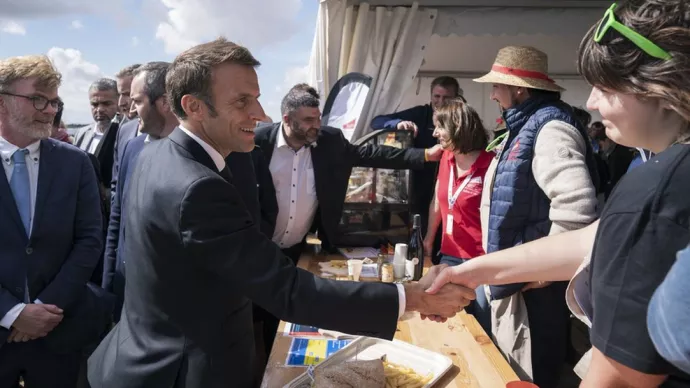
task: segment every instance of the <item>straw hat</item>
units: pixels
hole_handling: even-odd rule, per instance
[[[499,50],[495,61],[490,72],[484,76],[473,80],[476,82],[501,84],[558,92],[566,90],[558,85],[548,77],[548,59],[545,53],[532,47],[509,46]]]

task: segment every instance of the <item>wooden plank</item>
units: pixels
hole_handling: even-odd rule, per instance
[[[483,330],[474,317],[463,312],[443,324],[422,320],[417,313],[406,313],[398,323],[395,338],[447,356],[452,360],[453,366],[433,388],[495,388],[505,387],[507,382],[518,380],[517,376]],[[303,373],[307,369],[302,367],[285,367],[285,362],[292,338],[283,335],[285,322],[281,322],[268,363],[261,388],[279,388]],[[298,265],[299,267],[320,275],[319,262],[343,258],[336,255],[316,255],[309,253],[303,255]]]

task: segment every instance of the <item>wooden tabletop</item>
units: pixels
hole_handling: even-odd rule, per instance
[[[507,382],[518,380],[516,375],[474,317],[463,312],[445,323],[441,324],[421,319],[418,314],[407,314],[399,321],[395,338],[444,355],[451,359],[454,365],[433,388],[446,387],[450,388],[471,387],[503,388]],[[302,367],[288,367],[284,366],[292,338],[283,334],[285,322],[281,322],[266,369],[261,388],[281,388],[306,370]],[[327,256],[306,253],[301,256],[298,266],[320,275],[318,262],[343,258],[337,255]]]

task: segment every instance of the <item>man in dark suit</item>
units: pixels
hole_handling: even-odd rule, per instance
[[[321,126],[321,113],[319,109],[319,96],[315,89],[305,84],[298,84],[292,88],[283,99],[281,104],[282,122],[260,126],[256,130],[255,141],[262,150],[269,165],[277,195],[279,210],[273,239],[296,264],[303,249],[304,239],[315,220],[319,226],[319,237],[327,248],[331,248],[329,243],[336,234],[346,196],[348,181],[354,166],[394,169],[422,169],[427,161],[431,162],[439,159],[443,151],[439,145],[428,149],[401,149],[389,146],[367,145],[356,146],[347,141],[339,129]]]
[[[99,290],[87,283],[99,259],[102,246],[102,220],[97,182],[93,167],[85,153],[61,141],[49,139],[53,118],[62,104],[57,93],[60,75],[46,56],[27,56],[0,60],[0,154],[4,173],[0,180],[0,314],[0,387],[16,387],[22,377],[26,388],[75,388],[82,348],[90,342],[97,340],[105,325],[107,306],[101,303]]]
[[[89,97],[94,123],[76,130],[74,145],[85,151],[94,155],[98,158],[101,171],[101,188],[110,198],[109,189],[111,184],[114,156],[114,147],[119,125],[113,121],[118,111],[118,97],[116,81],[108,78],[96,80],[89,88]]]
[[[264,113],[258,101],[259,90],[255,67],[258,63],[247,49],[220,38],[182,52],[173,63],[166,78],[166,89],[174,112],[182,124],[171,135],[144,148],[129,181],[128,198],[125,206],[127,234],[124,249],[128,259],[125,301],[121,320],[89,359],[89,381],[93,388],[183,387],[188,388],[252,387],[254,382],[254,339],[252,331],[251,300],[275,315],[290,321],[364,335],[393,338],[397,320],[404,311],[417,310],[426,314],[452,315],[466,305],[473,292],[463,288],[449,288],[434,296],[425,293],[423,284],[411,283],[402,285],[344,282],[322,279],[295,267],[261,231],[254,222],[236,187],[245,183],[235,181],[224,160],[231,152],[250,152],[254,147],[255,121]]]
[[[110,186],[111,205],[114,198],[119,171],[119,164],[123,157],[125,145],[128,142],[141,134],[139,128],[140,122],[138,116],[132,119],[120,124],[114,145],[113,156],[114,160],[113,161],[112,176]]]
[[[179,122],[171,110],[166,98],[165,89],[165,79],[170,63],[166,62],[150,62],[134,70],[130,94],[133,108],[137,110],[142,134],[127,142],[122,149],[123,153],[117,186],[113,200],[108,229],[104,259],[102,288],[116,295],[116,305],[113,314],[115,322],[119,320],[124,299],[125,269],[126,258],[123,250],[118,248],[124,247],[126,216],[122,211],[126,201],[129,178],[134,168],[138,155],[147,143],[167,137],[177,126]]]

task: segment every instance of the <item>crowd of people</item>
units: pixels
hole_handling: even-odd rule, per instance
[[[582,39],[577,58],[579,72],[593,87],[584,110],[561,101],[562,88],[548,76],[548,55],[534,47],[509,46],[500,50],[488,74],[474,81],[492,85],[491,97],[502,111],[499,127],[489,132],[454,77],[439,77],[431,83],[429,104],[373,118],[370,127],[414,131],[413,148],[350,144],[339,129],[321,125],[320,95],[311,85],[297,84],[282,98],[280,120],[274,123],[263,112],[255,67],[261,65],[248,49],[222,38],[187,49],[172,61],[129,65],[111,78],[96,79],[87,91],[93,122],[69,136],[62,118],[64,105],[58,94],[62,76],[46,56],[34,55],[0,59],[0,154],[6,178],[0,180],[0,388],[87,387],[252,387],[260,382],[280,319],[361,335],[392,339],[398,319],[409,310],[440,323],[464,309],[474,315],[519,376],[543,388],[557,387],[569,350],[571,313],[590,328],[592,348],[575,367],[584,387],[690,387],[690,308],[686,299],[690,269],[690,203],[685,198],[690,154],[690,10],[683,0],[631,1],[613,5]],[[320,278],[296,267],[308,233],[316,230],[325,250],[333,250],[351,172],[354,166],[413,170],[412,209],[422,215],[426,258],[435,264],[420,281],[401,284],[339,282]],[[603,120],[592,123],[588,111],[598,111]]]

